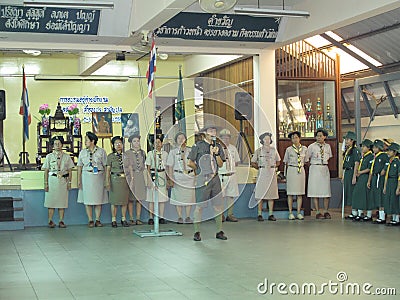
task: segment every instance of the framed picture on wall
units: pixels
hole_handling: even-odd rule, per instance
[[[92,131],[100,138],[104,138],[111,137],[113,136],[112,119],[112,113],[110,112],[93,112],[92,115]]]
[[[135,133],[140,133],[139,122],[139,117],[138,113],[122,113],[121,116],[122,136],[128,138]]]

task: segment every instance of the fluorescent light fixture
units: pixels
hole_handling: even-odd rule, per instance
[[[245,7],[235,6],[233,11],[237,14],[244,15],[261,16],[282,17],[309,17],[311,13],[304,11],[300,11],[281,9],[269,9],[265,8],[249,7]]]
[[[58,75],[35,75],[34,78],[36,80],[40,80],[61,81],[121,81],[125,82],[129,80],[129,76],[78,76]]]
[[[73,0],[67,1],[44,0],[24,0],[23,3],[25,6],[42,7],[57,7],[74,8],[97,9],[113,9],[114,7],[114,2],[100,1]]]
[[[34,56],[38,56],[41,55],[41,51],[39,50],[21,50],[26,54]]]

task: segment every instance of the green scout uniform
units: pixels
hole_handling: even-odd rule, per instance
[[[344,171],[343,178],[344,193],[345,205],[347,205],[352,206],[352,202],[353,190],[355,186],[352,183],[353,176],[355,164],[356,162],[360,162],[361,157],[360,150],[356,147],[351,147],[346,151],[343,163],[343,167]]]
[[[112,153],[107,156],[107,166],[111,167],[110,183],[109,200],[110,205],[127,205],[130,190],[125,176],[123,165],[123,158],[122,154]]]
[[[196,163],[197,167],[195,171],[196,177],[196,184],[195,193],[196,203],[200,204],[204,207],[207,206],[206,201],[212,199],[213,205],[222,205],[223,203],[221,184],[218,174],[218,166],[215,158],[210,155],[210,144],[204,140],[196,143],[192,148],[187,158]],[[225,161],[225,157],[223,149],[221,145],[217,143],[219,150],[218,154],[224,162]]]
[[[368,189],[367,185],[369,173],[365,173],[358,176],[356,185],[354,186],[352,200],[352,205],[353,209],[364,210],[371,210],[375,208],[373,203],[370,198],[370,189]],[[374,158],[372,151],[368,151],[368,152],[364,154],[360,162],[359,171],[364,171],[362,170],[370,169]]]
[[[388,155],[384,152],[378,152],[375,156],[371,167],[372,181],[371,179],[370,196],[373,203],[373,208],[383,207],[383,193],[384,181],[384,177],[380,175],[381,171],[383,170],[385,166],[388,161]]]
[[[398,157],[394,157],[388,162],[384,168],[386,172],[385,176],[386,186],[386,192],[383,196],[383,205],[385,213],[390,214],[397,214],[400,212],[399,207],[399,196],[396,195],[396,191],[398,183],[400,172],[400,161]]]

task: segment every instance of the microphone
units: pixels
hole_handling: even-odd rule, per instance
[[[216,138],[214,135],[212,138],[212,146],[215,147],[216,147]]]

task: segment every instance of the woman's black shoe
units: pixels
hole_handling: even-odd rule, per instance
[[[113,221],[112,224],[113,229],[114,228],[118,227],[116,221]]]

